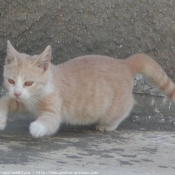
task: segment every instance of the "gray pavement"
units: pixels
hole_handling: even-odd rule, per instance
[[[96,131],[92,128],[88,128],[84,129],[80,128],[62,128],[55,136],[36,139],[31,137],[28,132],[28,123],[10,123],[5,131],[0,132],[0,174],[75,174],[79,174],[120,175],[175,175],[175,132],[127,130],[120,127],[118,131],[107,133],[101,133]]]

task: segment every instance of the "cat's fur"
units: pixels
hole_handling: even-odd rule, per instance
[[[114,131],[118,126],[128,115],[132,109],[134,104],[134,101],[132,93],[134,82],[134,77],[138,72],[142,73],[147,77],[151,79],[154,84],[168,95],[173,100],[175,100],[175,85],[168,77],[156,61],[143,54],[134,55],[124,60],[119,60],[105,56],[94,55],[79,57],[59,65],[54,65],[50,63],[51,57],[51,47],[49,46],[39,55],[31,56],[17,52],[8,40],[7,47],[7,53],[6,62],[4,68],[4,83],[9,92],[0,99],[0,129],[3,130],[6,125],[8,111],[21,112],[30,112],[37,116],[37,120],[30,124],[30,132],[32,136],[39,137],[54,134],[59,128],[61,123],[86,125],[98,122],[97,129],[101,131]],[[30,86],[26,86],[24,85],[27,80],[34,83]],[[10,84],[8,79],[12,79],[16,84]],[[16,97],[14,93],[20,94],[18,98]]]

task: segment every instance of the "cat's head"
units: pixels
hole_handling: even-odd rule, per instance
[[[50,72],[51,48],[50,46],[47,46],[45,50],[39,55],[37,55],[31,56],[23,53],[19,53],[11,44],[10,41],[7,41],[7,54],[5,62],[3,77],[4,75],[4,83],[6,88],[8,89],[10,97],[18,100],[19,101],[23,101],[27,100],[32,97],[42,93],[46,85],[49,80]]]

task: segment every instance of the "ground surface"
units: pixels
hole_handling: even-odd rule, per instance
[[[22,174],[28,173],[33,174],[75,174],[76,172],[80,174],[91,174],[108,175],[106,174],[115,175],[175,175],[175,156],[174,152],[175,148],[175,132],[167,132],[126,130],[121,128],[117,131],[109,133],[101,133],[91,129],[61,129],[61,131],[54,136],[37,139],[31,137],[28,132],[28,126],[23,123],[23,124],[18,125],[11,123],[6,130],[0,133],[0,174],[8,173],[12,174],[18,171]]]

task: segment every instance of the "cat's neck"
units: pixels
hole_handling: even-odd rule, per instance
[[[51,70],[52,69],[48,70],[47,74],[48,72],[48,80],[41,93],[43,97],[44,96],[50,94],[53,92],[54,92],[54,86],[53,79],[53,75]]]

